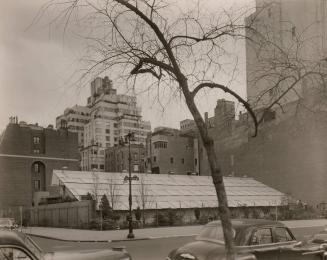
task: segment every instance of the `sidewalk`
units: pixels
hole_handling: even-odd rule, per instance
[[[95,231],[93,230],[69,229],[63,228],[36,227],[29,227],[22,230],[27,234],[45,238],[49,238],[64,241],[89,242],[115,242],[127,240],[128,229],[120,230]],[[203,225],[197,225],[195,226],[165,227],[153,228],[134,229],[133,232],[135,236],[134,240],[141,240],[150,239],[171,237],[188,236],[192,236],[197,235],[200,231]]]
[[[115,242],[127,240],[128,230],[118,230],[98,231],[88,230],[72,229],[60,228],[38,227],[31,227],[23,229],[23,232],[27,234],[41,237],[55,239],[63,241],[93,242]],[[134,229],[135,240],[147,239],[164,238],[168,237],[191,236],[197,235],[200,231],[203,225],[197,225],[193,226],[165,227],[154,228]],[[290,228],[322,227],[327,226],[327,219],[321,219],[317,220],[303,220],[283,221],[284,224]]]

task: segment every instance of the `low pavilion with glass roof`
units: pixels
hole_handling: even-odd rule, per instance
[[[194,208],[214,208],[218,206],[217,197],[211,176],[193,176],[185,175],[132,173],[133,178],[132,185],[133,209],[138,207],[142,208],[142,203],[146,202],[146,209],[160,209],[177,208],[181,209]],[[85,171],[53,170],[52,186],[64,186],[65,193],[78,200],[83,200],[88,193],[93,194],[97,194],[99,202],[105,193],[110,201],[115,201],[114,209],[123,211],[128,210],[129,183],[125,180],[128,173],[99,172]],[[244,177],[224,177],[224,181],[226,189],[229,207],[265,207],[280,206],[285,204],[286,195],[252,178]],[[109,196],[115,196],[115,200],[111,200]]]

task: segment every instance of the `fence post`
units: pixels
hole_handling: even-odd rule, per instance
[[[89,207],[90,209],[90,203],[88,203],[87,210],[87,214],[88,212],[87,217],[87,222],[89,228],[89,216],[90,212]]]
[[[156,204],[156,224],[158,227],[158,212],[157,201]]]
[[[79,227],[79,208],[77,205],[76,210],[76,227]]]
[[[69,209],[67,206],[67,213],[66,217],[67,227],[69,227]]]

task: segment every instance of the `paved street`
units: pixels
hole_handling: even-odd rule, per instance
[[[33,237],[34,241],[41,246],[43,250],[48,252],[52,251],[78,249],[102,249],[110,247],[121,246],[121,245],[126,246],[127,250],[132,256],[134,260],[162,260],[166,257],[168,252],[173,249],[191,241],[192,241],[193,237],[184,237],[166,238],[146,240],[127,241],[110,243],[104,242],[71,242],[59,241],[37,237]]]
[[[111,242],[112,243],[104,242],[80,242],[62,241],[33,236],[33,238],[42,249],[47,252],[52,251],[56,251],[76,249],[100,249],[124,245],[133,257],[134,260],[163,260],[171,250],[191,241],[194,237],[193,236],[175,237],[165,237],[131,241]],[[324,221],[293,221],[288,223],[292,231],[298,240],[305,238],[321,230],[325,226],[320,224],[324,224]],[[158,235],[170,232],[171,228],[162,228],[157,230]],[[193,231],[195,227],[191,226],[192,227],[183,227],[183,232],[185,233]],[[142,231],[150,233],[156,231],[156,229],[149,229],[145,231]],[[126,233],[126,230],[121,230],[120,232]],[[182,229],[177,228],[180,233]]]
[[[74,229],[58,228],[36,227],[30,227],[23,230],[28,234],[68,241],[91,241],[104,242],[117,241],[125,240],[128,232],[127,230],[118,230],[98,231],[86,230]],[[134,229],[135,239],[145,239],[162,238],[180,236],[193,236],[199,233],[203,225],[195,225],[193,226],[165,227],[155,228]],[[327,219],[320,219],[316,220],[302,220],[284,221],[283,223],[287,226],[291,228],[304,228],[306,227],[313,228],[315,227],[320,228],[323,226],[327,226]]]

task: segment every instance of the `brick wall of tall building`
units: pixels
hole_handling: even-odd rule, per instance
[[[51,190],[50,185],[53,169],[60,169],[64,167],[73,170],[79,170],[79,159],[77,137],[76,133],[72,133],[64,130],[56,130],[49,128],[43,128],[38,126],[32,125],[14,123],[10,123],[3,134],[0,146],[0,207],[21,206],[32,206],[34,192],[43,192],[47,193]],[[33,183],[34,178],[42,174],[39,190],[34,190]],[[38,173],[35,173],[34,164],[42,166]],[[38,137],[39,143],[34,142],[34,137]]]
[[[163,128],[157,131],[154,131],[151,136],[148,137],[147,142],[147,168],[153,172],[151,173],[164,174],[170,173],[179,174],[184,174],[196,172],[198,161],[194,154],[194,138],[191,136],[184,135],[176,129]],[[149,147],[151,142],[151,148]]]
[[[323,121],[309,120],[303,123],[299,122],[294,117],[293,119],[275,126],[263,130],[258,137],[249,140],[248,144],[244,144],[237,149],[229,151],[234,157],[234,165],[232,170],[237,176],[248,175],[270,186],[304,201],[311,204],[316,204],[327,201],[327,124]],[[229,163],[225,162],[224,168],[229,173],[228,167],[232,168]]]
[[[106,149],[105,154],[105,171],[110,172],[121,172],[124,170],[129,171],[129,151],[131,155],[131,172],[145,172],[145,146],[136,144],[131,144],[130,150],[128,145],[112,147]]]
[[[281,191],[310,204],[316,204],[327,201],[327,112],[313,113],[303,110],[293,114],[292,105],[287,118],[283,115],[265,123],[260,129],[257,137],[251,137],[251,132],[244,124],[236,125],[229,134],[226,132],[222,135],[218,134],[214,135],[214,128],[211,132],[215,141],[215,149],[217,153],[217,157],[224,175],[242,176],[247,175],[265,184]],[[201,161],[201,175],[209,175],[210,171],[206,157],[204,156]],[[235,121],[234,124],[240,123]]]

